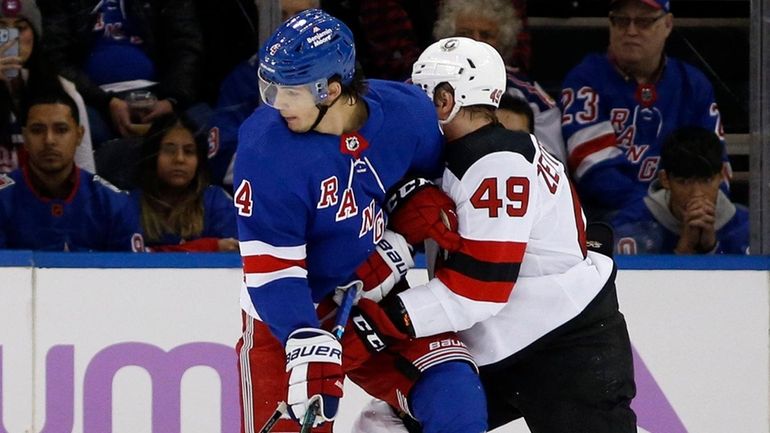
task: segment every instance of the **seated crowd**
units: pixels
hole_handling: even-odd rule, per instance
[[[257,12],[253,1],[237,0],[238,8],[212,8],[210,2],[191,0],[172,1],[173,10],[161,9],[161,1],[123,2],[119,0],[2,0],[0,30],[19,30],[17,35],[0,44],[0,248],[71,251],[238,251],[232,196],[232,165],[237,153],[239,127],[260,103],[257,69]],[[610,222],[616,233],[616,254],[748,254],[749,225],[747,209],[730,201],[730,169],[720,115],[711,84],[699,69],[666,54],[665,45],[675,23],[667,0],[608,0],[608,51],[590,54],[566,74],[558,101],[527,75],[530,59],[525,2],[517,0],[438,0],[414,2],[361,2],[354,10],[316,0],[282,0],[282,17],[289,17],[308,8],[323,8],[350,22],[360,48],[357,58],[366,76],[404,81],[421,50],[434,40],[462,35],[488,43],[507,61],[508,82],[496,115],[506,128],[527,131],[568,168],[590,222]],[[98,165],[112,156],[124,165],[120,170]]]

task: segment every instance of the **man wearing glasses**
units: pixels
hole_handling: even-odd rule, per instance
[[[673,28],[673,18],[668,0],[610,0],[609,25],[609,48],[606,54],[590,54],[568,73],[562,87],[562,129],[568,153],[568,165],[589,218],[593,220],[607,219],[617,210],[645,195],[651,181],[656,178],[662,140],[680,126],[699,126],[716,132],[722,143],[725,179],[729,179],[730,170],[724,145],[722,125],[711,85],[702,72],[680,60],[664,55],[665,43]]]

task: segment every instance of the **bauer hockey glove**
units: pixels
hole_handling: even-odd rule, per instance
[[[404,278],[408,270],[414,266],[411,247],[402,235],[389,230],[385,230],[382,240],[377,243],[375,250],[355,271],[354,280],[360,280],[362,284],[355,299],[354,304],[362,297],[373,301],[378,302],[388,295],[395,285]],[[355,289],[349,284],[337,287],[334,296],[335,303],[339,304],[346,290]]]
[[[321,329],[313,328],[300,328],[291,333],[286,344],[286,370],[289,374],[288,395],[287,401],[290,416],[301,423],[307,410],[314,401],[319,400],[319,406],[313,426],[333,420],[338,412],[339,400],[343,394],[342,352],[340,342],[330,333]]]
[[[416,245],[431,237],[443,248],[450,251],[455,251],[461,248],[461,238],[457,231],[458,225],[454,202],[432,182],[423,178],[414,178],[398,185],[390,191],[386,203],[386,209],[389,215],[389,227],[404,236],[409,244]]]

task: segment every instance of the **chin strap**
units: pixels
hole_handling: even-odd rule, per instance
[[[314,130],[318,126],[325,116],[330,108],[342,97],[340,96],[331,103],[332,104],[326,105],[320,104],[316,104],[317,109],[318,107],[319,112],[316,119],[313,124],[310,128],[310,130]]]

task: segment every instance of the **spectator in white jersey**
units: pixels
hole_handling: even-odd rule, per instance
[[[629,404],[635,394],[631,348],[624,318],[619,310],[615,285],[616,269],[612,258],[586,249],[586,220],[563,165],[541,147],[533,135],[504,129],[494,116],[498,101],[488,97],[504,90],[505,70],[501,57],[490,45],[464,37],[440,40],[426,49],[413,67],[412,81],[424,89],[433,102],[447,140],[442,188],[455,202],[462,246],[440,257],[434,277],[426,284],[413,286],[378,305],[364,298],[357,303],[362,315],[355,318],[390,339],[427,336],[455,329],[479,365],[487,399],[490,431],[522,416],[532,431],[543,433],[572,432],[610,433],[636,433],[636,417]],[[390,210],[391,221],[400,221],[399,206]],[[389,202],[400,203],[399,194]]]
[[[510,0],[446,0],[441,3],[438,12],[438,18],[434,27],[434,38],[439,39],[454,36],[462,36],[488,43],[500,53],[503,59],[509,58],[517,42],[517,35],[521,28],[521,22]],[[506,65],[507,78],[505,92],[526,100],[534,112],[535,126],[535,134],[546,149],[560,161],[565,162],[565,147],[561,131],[561,112],[555,101],[544,91],[536,81],[532,80],[515,65]]]

